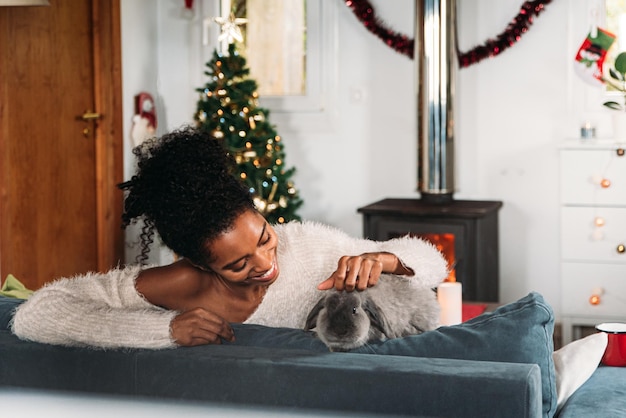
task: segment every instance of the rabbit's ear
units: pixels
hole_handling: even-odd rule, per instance
[[[383,313],[379,308],[372,300],[368,298],[364,302],[362,307],[367,314],[370,319],[371,326],[379,331],[384,335],[389,338],[388,333],[389,326],[385,317]]]
[[[309,313],[307,317],[305,326],[304,330],[310,330],[316,327],[317,323],[317,319],[320,311],[324,308],[324,303],[325,299],[323,296],[312,309]]]

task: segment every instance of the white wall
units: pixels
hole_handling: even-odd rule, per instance
[[[609,117],[596,102],[599,94],[572,75],[573,57],[588,30],[586,0],[550,3],[518,44],[496,57],[459,71],[456,147],[457,198],[499,200],[505,203],[500,215],[501,302],[510,302],[533,290],[543,294],[558,314],[560,310],[559,289],[558,145],[566,137],[575,137],[583,120],[590,119],[597,123],[600,135],[611,135]],[[362,220],[356,208],[386,197],[416,197],[416,117],[413,61],[395,52],[366,30],[341,0],[323,0],[337,6],[339,84],[337,95],[338,122],[330,132],[317,133],[277,131],[283,136],[288,166],[297,166],[296,184],[305,202],[300,215],[340,227],[357,236],[362,235]],[[208,52],[200,46],[199,23],[180,18],[181,0],[122,0],[123,32],[124,104],[132,107],[132,96],[144,88],[160,98],[159,131],[163,132],[191,122],[196,100],[195,88],[204,84],[203,65]],[[521,7],[523,0],[466,0],[459,2],[459,44],[461,50],[466,50],[501,32]],[[414,0],[372,0],[379,17],[395,30],[413,36]],[[125,118],[129,122],[132,115],[125,107]],[[354,91],[362,93],[360,101],[354,98]]]

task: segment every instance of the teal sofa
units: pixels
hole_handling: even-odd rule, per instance
[[[160,350],[127,349],[115,350],[53,346],[18,339],[8,329],[12,313],[19,301],[0,297],[0,390],[31,389],[70,393],[97,394],[141,400],[149,399],[206,402],[208,407],[215,405],[274,408],[301,411],[325,411],[329,413],[383,414],[387,416],[464,417],[553,417],[556,412],[554,369],[551,356],[554,319],[551,309],[539,294],[531,294],[519,301],[456,326],[446,327],[419,335],[370,345],[347,353],[331,353],[312,333],[301,330],[233,324],[237,341],[229,344]],[[603,381],[602,374],[608,372],[616,374],[622,388],[626,388],[623,370],[599,370],[589,382],[591,386],[581,388],[595,396],[593,381]],[[570,402],[584,403],[590,400],[577,392],[559,415],[566,418],[590,415],[576,415],[577,406]]]

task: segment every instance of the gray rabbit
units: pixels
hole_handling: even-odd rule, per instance
[[[332,290],[325,291],[321,298],[308,315],[305,327],[308,330],[315,329],[318,338],[326,344],[331,351],[347,351],[374,341],[411,335],[434,329],[439,325],[440,308],[434,290],[419,284],[418,280],[383,274],[376,285],[362,291],[355,290],[351,292]]]

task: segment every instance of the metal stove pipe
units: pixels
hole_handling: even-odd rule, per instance
[[[456,28],[456,0],[416,0],[415,41],[415,60],[417,84],[418,140],[418,189],[423,199],[435,202],[446,202],[452,199],[454,188],[454,107],[455,76],[458,66]]]

